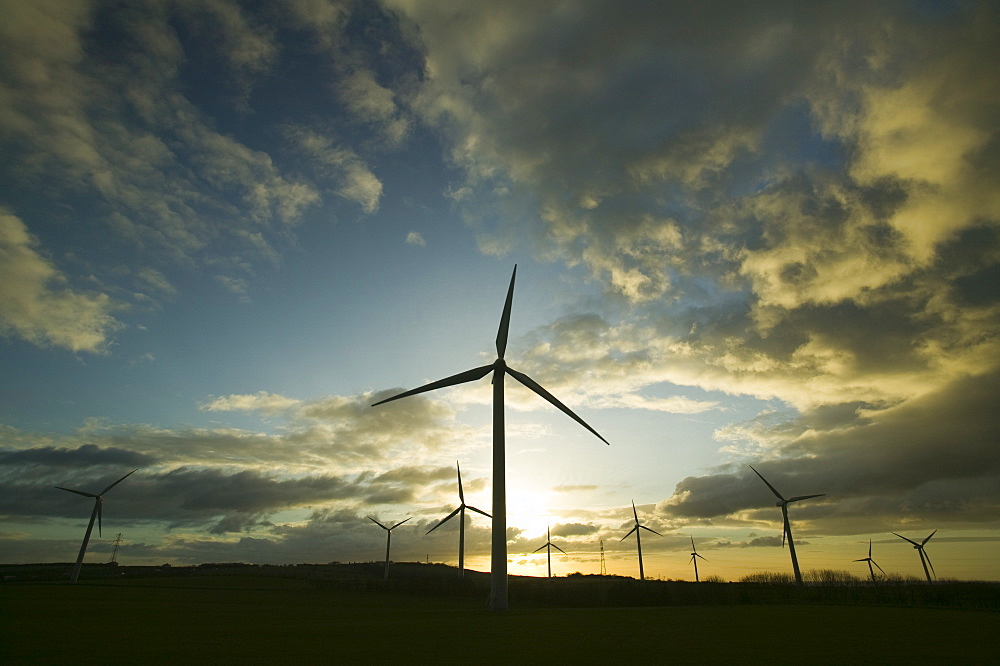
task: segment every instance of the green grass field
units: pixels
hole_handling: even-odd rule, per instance
[[[3,621],[0,662],[7,664],[34,663],[383,663],[391,660],[412,663],[550,663],[620,661],[650,663],[683,660],[689,663],[747,662],[833,664],[859,660],[865,663],[997,663],[1000,614],[980,611],[821,605],[744,605],[626,608],[583,608],[523,607],[504,613],[489,613],[478,599],[319,588],[305,580],[244,576],[201,576],[88,582],[77,584],[7,584],[0,586],[0,609]]]

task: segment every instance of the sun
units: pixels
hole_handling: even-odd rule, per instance
[[[522,537],[529,540],[541,539],[540,543],[544,543],[547,526],[554,524],[558,518],[550,511],[550,492],[533,490],[514,484],[508,484],[507,497],[507,528],[518,528]]]

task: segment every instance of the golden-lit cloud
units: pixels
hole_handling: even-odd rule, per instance
[[[110,334],[122,325],[111,315],[118,306],[106,294],[75,290],[68,283],[66,276],[47,258],[39,252],[38,241],[33,237],[20,219],[0,209],[0,317],[0,333],[17,336],[37,345],[62,347],[74,352],[81,351],[100,353],[105,352]]]

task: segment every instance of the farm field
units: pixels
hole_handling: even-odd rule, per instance
[[[691,663],[730,661],[781,663],[844,663],[848,658],[873,663],[994,663],[1000,613],[948,609],[813,605],[742,605],[575,608],[562,608],[530,602],[501,614],[487,612],[481,599],[318,587],[307,580],[262,576],[210,576],[90,581],[73,586],[59,583],[21,583],[0,585],[0,611],[5,629],[0,644],[0,661],[7,663],[159,663],[374,662],[498,663],[582,660],[590,663],[627,657],[630,663],[685,660]]]

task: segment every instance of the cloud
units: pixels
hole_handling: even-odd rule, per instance
[[[854,421],[823,424],[820,418],[811,423],[808,413],[798,423],[797,432],[784,420],[771,432],[766,426],[757,429],[757,436],[769,444],[766,460],[753,463],[784,496],[825,492],[827,497],[794,505],[791,512],[807,520],[822,518],[824,533],[856,534],[884,530],[910,522],[947,521],[952,527],[996,525],[1000,502],[1000,468],[991,452],[999,434],[992,420],[982,418],[1000,385],[1000,374],[993,372],[976,377],[964,378],[936,391],[885,409],[856,409]],[[703,518],[759,521],[772,498],[764,485],[745,466],[726,466],[726,470],[700,477],[689,477],[678,483],[672,496],[656,507],[663,515],[688,519]]]
[[[426,242],[422,235],[416,231],[412,231],[407,234],[405,241],[408,245],[412,245],[422,247],[426,246]]]
[[[425,56],[427,73],[412,101],[413,109],[446,137],[452,163],[466,175],[457,202],[485,252],[502,254],[526,243],[539,256],[584,268],[606,288],[604,314],[625,302],[627,315],[558,322],[528,360],[546,369],[545,377],[571,372],[541,358],[554,358],[593,378],[593,392],[610,404],[692,413],[712,405],[647,399],[642,389],[663,382],[784,401],[802,409],[853,402],[892,404],[936,389],[997,355],[995,329],[1000,303],[990,281],[1000,263],[996,242],[1000,203],[994,186],[996,83],[982,78],[997,54],[995,17],[979,8],[955,8],[945,20],[929,21],[920,8],[854,5],[848,13],[819,8],[790,13],[783,3],[766,3],[751,11],[658,5],[626,9],[493,6],[457,9],[401,0],[389,4],[415,28],[408,33]]]
[[[300,400],[293,399],[260,390],[257,394],[231,395],[219,397],[201,405],[201,409],[208,411],[240,411],[253,412],[257,411],[269,415],[280,414],[300,404]]]
[[[0,334],[15,335],[40,346],[58,346],[74,352],[83,351],[100,354],[105,351],[111,334],[122,325],[110,314],[119,306],[105,294],[81,292],[72,289],[66,276],[37,250],[39,244],[19,218],[0,209],[0,290]]]

